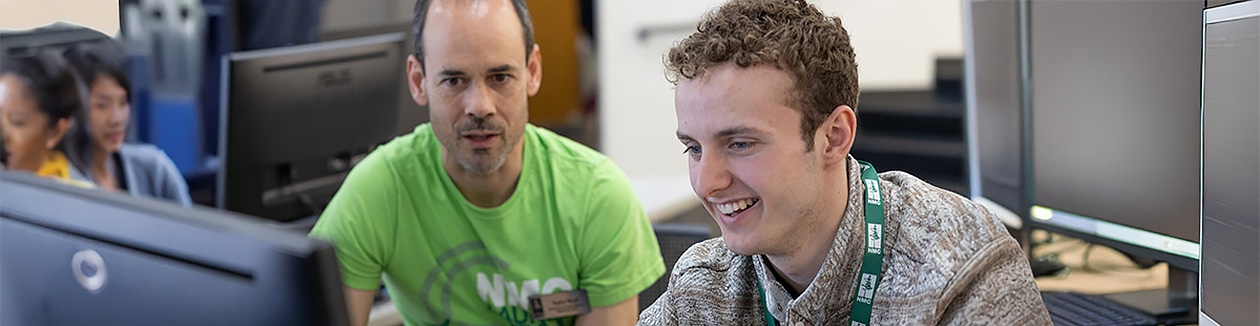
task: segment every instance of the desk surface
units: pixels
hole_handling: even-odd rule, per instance
[[[1036,257],[1053,252],[1059,253],[1060,261],[1071,269],[1067,275],[1061,277],[1049,276],[1035,279],[1040,291],[1070,291],[1091,294],[1102,294],[1157,289],[1166,287],[1168,283],[1168,267],[1165,262],[1147,269],[1140,269],[1121,253],[1105,246],[1094,245],[1091,249],[1089,243],[1076,239],[1066,239],[1037,247],[1034,253]]]

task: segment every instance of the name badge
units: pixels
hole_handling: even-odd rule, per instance
[[[537,295],[529,297],[529,302],[532,318],[535,320],[544,320],[586,314],[591,312],[591,308],[586,290],[577,290],[560,292],[544,295]]]

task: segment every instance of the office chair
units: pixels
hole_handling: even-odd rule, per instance
[[[710,238],[710,230],[708,226],[700,224],[654,224],[653,228],[659,245],[666,269],[665,274],[648,288],[639,294],[639,311],[641,312],[656,301],[659,296],[665,292],[668,287],[670,273],[677,261],[684,252],[693,245]]]

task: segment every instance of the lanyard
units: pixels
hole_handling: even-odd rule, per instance
[[[865,326],[869,324],[871,314],[873,306],[873,297],[878,286],[882,267],[882,249],[884,213],[880,192],[879,179],[874,167],[869,163],[862,161],[858,161],[861,165],[861,177],[865,190],[864,202],[866,227],[866,248],[860,269],[859,281],[855,293],[850,315],[851,325],[858,326]],[[777,323],[769,311],[765,301],[765,292],[758,278],[756,281],[762,300],[763,313],[768,326],[776,326]]]

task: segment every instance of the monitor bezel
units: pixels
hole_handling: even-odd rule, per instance
[[[1202,57],[1206,50],[1206,29],[1208,25],[1255,17],[1260,17],[1260,1],[1239,2],[1205,9],[1203,13],[1201,55]],[[1199,193],[1199,238],[1203,239],[1203,183],[1204,179],[1203,148],[1204,143],[1203,94],[1203,76],[1205,61],[1201,61],[1200,74],[1200,135],[1199,178],[1200,182]],[[1197,287],[1200,292],[1198,296],[1197,313],[1200,325],[1211,326],[1219,326],[1220,324],[1211,318],[1204,309],[1202,288],[1203,290],[1202,278],[1199,279]],[[1200,270],[1203,262],[1199,260]],[[1202,257],[1201,245],[1199,257]]]

